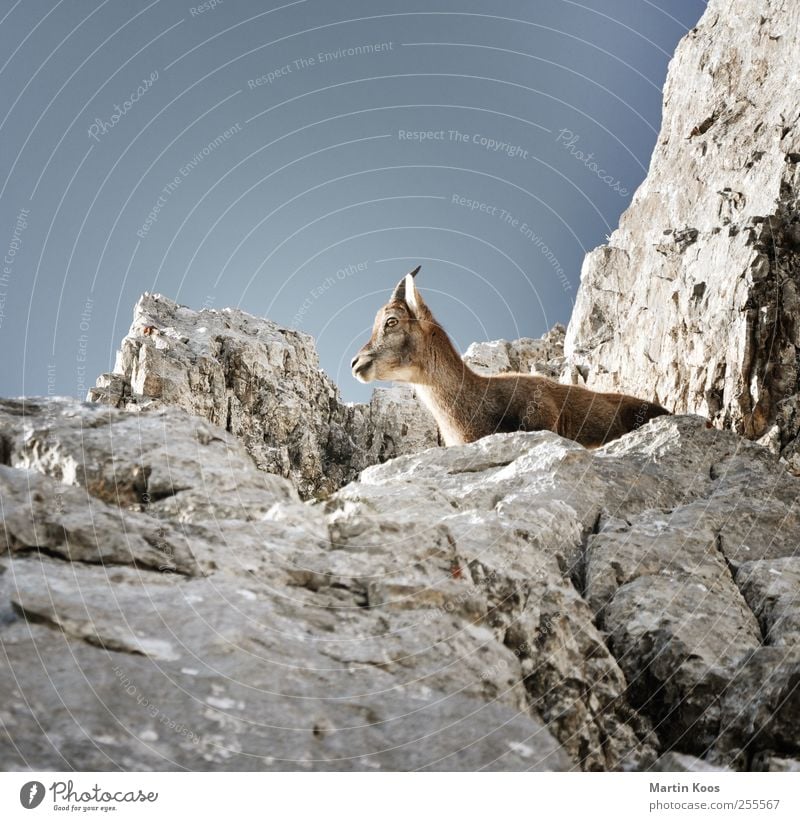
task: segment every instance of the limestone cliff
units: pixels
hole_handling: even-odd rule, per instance
[[[657,400],[675,412],[697,412],[752,438],[764,437],[800,470],[800,143],[800,71],[800,4],[789,0],[711,0],[698,26],[683,38],[671,63],[665,89],[663,122],[648,174],[608,242],[585,257],[574,313],[566,335],[566,355],[592,388],[621,390]]]

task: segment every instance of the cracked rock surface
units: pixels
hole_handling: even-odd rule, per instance
[[[664,417],[594,452],[547,432],[497,435],[467,446],[431,449],[376,465],[322,502],[301,502],[289,480],[259,472],[242,445],[226,431],[176,408],[119,409],[64,400],[4,401],[0,415],[5,553],[0,574],[0,684],[4,693],[0,764],[5,769],[574,769],[721,768],[792,769],[798,758],[798,640],[792,605],[800,593],[792,557],[800,532],[795,506],[800,485],[767,450],[691,417]]]
[[[178,406],[236,435],[261,470],[291,479],[303,499],[330,493],[355,477],[365,466],[438,444],[436,424],[407,387],[376,389],[370,404],[343,404],[335,385],[321,369],[312,337],[235,309],[194,311],[158,294],[145,293],[135,305],[133,323],[118,352],[114,372],[100,376],[88,399],[121,408]]]
[[[797,54],[800,47],[800,5],[784,0],[711,0],[699,24],[683,38],[671,62],[664,93],[663,121],[647,176],[608,242],[586,256],[581,273],[581,284],[565,341],[566,358],[596,390],[620,390],[658,401],[672,411],[698,413],[752,438],[762,437],[800,472],[800,128],[797,104],[800,94]]]

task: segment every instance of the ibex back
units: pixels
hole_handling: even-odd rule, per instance
[[[584,387],[561,384],[545,377],[519,373],[485,376],[472,371],[463,361],[444,330],[434,317],[417,290],[414,278],[419,271],[418,267],[399,282],[389,301],[376,315],[371,337],[352,360],[352,372],[359,381],[389,380],[414,384],[418,396],[433,415],[445,445],[464,444],[497,432],[550,430],[589,447],[599,446],[639,427],[652,418],[670,413],[660,405],[624,394],[594,392]]]

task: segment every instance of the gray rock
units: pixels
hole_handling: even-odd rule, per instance
[[[610,445],[590,452],[549,432],[497,435],[463,447],[429,449],[365,469],[361,478],[316,504],[301,503],[286,481],[259,472],[233,437],[210,423],[172,408],[123,411],[62,400],[6,404],[0,417],[7,464],[0,467],[6,548],[10,555],[0,576],[0,633],[7,656],[0,668],[0,684],[11,694],[2,712],[16,746],[0,746],[0,765],[15,768],[364,769],[648,769],[666,746],[722,766],[746,767],[754,755],[779,750],[787,759],[800,754],[792,732],[794,665],[783,647],[763,647],[757,617],[777,625],[782,605],[737,556],[783,521],[782,545],[796,543],[800,530],[789,514],[800,486],[765,449],[688,417],[664,417]],[[165,498],[142,504],[131,477],[156,454],[180,467],[181,486]],[[229,498],[225,465],[250,495],[246,514]],[[772,501],[770,517],[727,503],[747,495]],[[115,505],[108,492],[115,474],[127,490]],[[758,565],[777,560],[764,548],[747,560]],[[180,432],[165,445],[164,424]],[[69,712],[51,709],[62,698]]]
[[[759,620],[765,643],[777,646],[800,646],[800,555],[783,558],[742,563],[736,571],[736,581],[749,605]]]
[[[740,689],[762,705],[746,661],[762,648],[764,627],[769,642],[795,644],[790,600],[793,582],[789,573],[781,586],[768,587],[768,568],[793,560],[778,558],[796,553],[800,526],[795,510],[799,486],[764,449],[733,436],[715,436],[699,419],[689,427],[688,420],[668,418],[601,449],[619,456],[627,452],[631,461],[652,460],[662,472],[683,476],[683,491],[676,486],[674,502],[635,513],[608,510],[587,542],[585,565],[585,593],[628,680],[630,701],[653,721],[659,737],[669,746],[701,756],[715,747],[725,724],[726,699]],[[677,432],[685,466],[678,468]]]
[[[772,754],[771,752],[765,751],[755,756],[753,760],[753,771],[779,772],[800,772],[800,759],[788,758]]]
[[[715,742],[720,727],[720,716],[716,702],[738,673],[738,662],[759,646],[759,635],[755,619],[732,584],[720,582],[712,589],[687,577],[670,578],[655,575],[639,577],[621,588],[606,609],[604,620],[611,648],[626,675],[632,703],[653,720],[657,732],[666,744],[699,755]]]
[[[477,549],[489,542],[493,552],[509,541],[473,510],[493,511],[499,521],[525,533],[526,578],[547,580],[538,597],[553,591],[555,571],[571,579],[586,596],[625,675],[627,698],[654,723],[660,740],[702,754],[720,732],[719,698],[741,673],[742,661],[762,644],[759,624],[733,577],[741,557],[795,551],[800,527],[793,510],[800,487],[763,448],[707,428],[703,419],[666,417],[593,453],[546,433],[491,437],[464,448],[430,451],[365,470],[360,484],[343,489],[336,498],[356,499],[376,510],[391,506],[391,486],[404,481],[406,504],[401,532],[426,519],[437,506],[458,545],[464,541],[452,530],[461,517],[482,530]],[[538,684],[536,693],[557,701],[565,679]],[[511,641],[515,628],[500,620]],[[559,714],[577,714],[575,705]],[[571,608],[561,608],[580,624]]]
[[[70,561],[105,565],[130,565],[191,575],[200,573],[201,569],[185,536],[178,528],[166,525],[144,514],[125,511],[92,498],[83,490],[66,486],[54,480],[31,471],[17,470],[0,465],[0,495],[2,499],[3,540],[0,545],[13,554],[42,553],[61,557]]]
[[[26,558],[12,561],[13,605],[31,621],[17,620],[2,631],[7,657],[0,668],[4,699],[0,714],[15,745],[0,740],[0,763],[6,769],[56,769],[195,770],[565,769],[570,762],[541,722],[515,708],[500,676],[500,698],[477,697],[478,686],[444,690],[407,660],[410,649],[422,654],[437,637],[443,650],[451,627],[438,623],[419,629],[396,656],[388,646],[372,658],[359,640],[383,634],[379,622],[347,596],[338,603],[348,614],[315,606],[312,595],[272,596],[267,585],[256,580],[198,580],[190,582],[129,569],[82,568],[47,559]],[[451,666],[453,679],[474,680],[460,665],[471,657],[456,646],[446,661],[428,657],[436,668]],[[479,651],[487,637],[466,635],[463,642]]]
[[[768,755],[778,750],[783,757],[794,759],[800,758],[800,736],[797,731],[800,721],[800,646],[792,647],[761,647],[755,652],[744,656],[740,666],[723,695],[720,704],[720,732],[709,755],[715,760],[737,768],[746,767],[750,759],[760,755]]]
[[[178,408],[166,407],[125,412],[100,404],[58,400],[24,400],[0,400],[0,436],[6,465],[47,475],[67,486],[84,488],[89,495],[110,504],[190,521],[200,519],[227,518],[258,519],[278,501],[300,500],[289,481],[257,470],[247,452],[234,436]]]
[[[352,456],[352,473],[368,466],[384,462],[395,457],[421,451],[439,444],[438,430],[434,419],[417,399],[412,388],[408,386],[398,386],[390,388],[375,388],[369,404],[352,406],[352,418],[348,430],[350,439],[359,445]]]
[[[591,252],[584,261],[575,307],[565,338],[567,362],[584,374],[590,388],[619,391],[657,400],[673,411],[698,413],[753,438],[765,436],[799,471],[800,391],[800,220],[800,129],[797,118],[800,78],[796,70],[800,6],[780,0],[711,0],[699,24],[683,38],[670,65],[664,96],[664,116],[648,174],[606,245]]]
[[[365,465],[439,443],[434,422],[409,391],[380,391],[368,406],[343,404],[334,383],[321,370],[312,338],[235,309],[194,311],[158,294],[144,294],[135,306],[133,323],[117,355],[114,373],[102,375],[87,398],[120,408],[178,406],[236,435],[261,470],[290,479],[303,498],[330,493],[356,476]]]
[[[691,755],[670,751],[661,756],[649,770],[656,772],[727,772],[731,770],[726,767],[715,766],[704,760]]]
[[[437,455],[436,467],[452,465],[457,447],[404,459],[413,463],[417,478],[411,487],[400,477],[385,486],[348,485],[329,502],[334,542],[344,552],[350,569],[363,557],[361,573],[372,572],[367,589],[368,604],[389,611],[428,608],[429,612],[450,613],[468,621],[485,624],[519,660],[529,700],[574,759],[584,770],[635,767],[652,758],[647,724],[630,711],[624,701],[625,680],[593,624],[590,612],[572,585],[563,576],[555,556],[548,555],[545,531],[558,520],[545,514],[536,531],[509,522],[493,508],[489,497],[464,499],[445,488],[433,493],[421,463],[425,457]],[[521,460],[509,473],[523,470],[525,451],[536,444],[536,438],[547,434],[532,434],[529,440],[510,438],[501,444],[516,444]],[[580,539],[580,527],[564,511],[564,538]],[[514,482],[496,485],[496,493],[510,492]],[[388,463],[385,471],[370,469],[370,482],[397,463]],[[556,542],[562,534],[554,528],[549,537]],[[370,511],[370,524],[365,527],[363,509]]]
[[[528,372],[558,378],[564,366],[564,343],[565,329],[563,325],[557,324],[540,339],[522,338],[511,341],[499,340],[471,344],[462,357],[477,373],[494,374],[508,372]]]

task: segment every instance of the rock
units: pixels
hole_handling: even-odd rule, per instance
[[[0,493],[2,500],[3,549],[15,554],[40,553],[61,557],[70,561],[105,565],[133,565],[138,567],[193,575],[202,572],[190,546],[179,529],[165,526],[147,515],[128,512],[88,497],[85,491],[65,486],[49,478],[32,472],[0,466]]]
[[[713,744],[720,727],[720,716],[715,702],[736,675],[738,663],[744,654],[758,647],[758,631],[752,614],[740,601],[734,587],[720,583],[715,589],[685,578],[642,577],[624,586],[608,606],[604,619],[611,648],[626,675],[633,704],[654,720],[666,744],[700,755]]]
[[[761,2],[711,0],[698,26],[683,38],[671,63],[665,90],[663,122],[648,174],[607,244],[591,252],[584,261],[579,292],[565,339],[566,360],[572,369],[578,368],[593,389],[625,392],[656,400],[677,413],[694,412],[755,439],[766,435],[794,468],[800,471],[800,370],[800,129],[797,118],[800,79],[796,67],[800,6],[775,0]]]
[[[800,739],[796,730],[800,723],[800,646],[788,647],[762,647],[755,652],[744,656],[739,667],[722,697],[719,710],[720,718],[720,732],[709,755],[713,759],[737,768],[744,768],[753,756],[766,755],[778,750],[787,758],[797,759],[800,752]]]
[[[504,373],[508,371],[538,374],[557,379],[564,366],[564,341],[565,329],[563,325],[557,324],[540,339],[522,338],[513,341],[499,340],[480,343],[472,343],[462,357],[478,373],[490,374]]]
[[[747,562],[740,565],[736,572],[736,581],[749,605],[759,620],[765,643],[777,646],[800,646],[800,611],[797,606],[800,601],[800,557],[791,555],[784,558]]]
[[[747,669],[742,664],[765,643],[795,643],[788,601],[794,581],[790,573],[773,594],[764,582],[775,562],[782,563],[795,553],[800,524],[795,510],[798,486],[763,448],[730,437],[709,436],[700,419],[693,430],[681,429],[681,451],[686,455],[683,471],[685,490],[675,497],[679,502],[633,514],[608,511],[586,543],[586,595],[627,678],[632,702],[653,720],[664,743],[701,756],[716,744],[724,721],[725,701]],[[684,424],[675,419],[652,426],[660,432],[649,436],[648,454],[665,472],[674,470],[677,441],[672,437]],[[604,448],[609,454],[636,453],[643,445],[636,433]],[[778,588],[785,598],[773,601]],[[757,486],[764,490],[754,495],[750,489]]]
[[[0,633],[7,656],[0,666],[0,684],[9,695],[2,714],[15,745],[0,744],[3,767],[107,769],[110,763],[130,769],[649,769],[663,750],[701,756],[711,765],[744,768],[758,755],[797,758],[794,635],[783,616],[785,589],[767,584],[800,532],[791,510],[800,486],[768,451],[690,417],[663,417],[605,447],[590,452],[549,432],[496,435],[462,447],[430,449],[375,465],[323,502],[302,503],[286,481],[260,472],[232,435],[178,409],[158,407],[125,411],[63,400],[3,403],[0,419],[5,465],[0,466],[7,559],[0,577]],[[159,463],[174,462],[180,483],[169,496],[142,502],[137,468],[160,488],[169,488]],[[765,513],[733,500],[768,498]],[[759,620],[771,630],[776,646],[763,646]],[[247,505],[236,504],[236,482],[246,489]],[[114,475],[121,478],[119,500],[110,495]],[[68,710],[51,709],[60,697]]]
[[[772,754],[770,751],[764,751],[753,758],[753,771],[780,772],[800,772],[800,759],[787,758]]]
[[[660,757],[650,769],[655,772],[729,772],[730,768],[715,766],[695,756],[671,751]]]
[[[416,398],[414,390],[407,386],[398,386],[390,388],[375,388],[369,404],[352,406],[353,414],[349,429],[350,438],[359,444],[358,450],[353,454],[352,463],[358,471],[368,466],[384,462],[395,457],[421,451],[439,444],[438,430],[434,419]]]
[[[140,412],[136,405],[132,413],[93,403],[79,403],[69,400],[0,400],[0,437],[6,465],[47,475],[68,486],[83,488],[93,497],[113,505],[178,518],[182,520],[225,518],[258,519],[278,501],[300,500],[289,481],[257,470],[245,449],[234,436],[178,408],[167,406]]]
[[[289,478],[303,498],[331,493],[373,461],[439,444],[434,423],[408,390],[380,391],[368,406],[342,404],[336,386],[321,370],[312,338],[234,309],[193,311],[158,294],[144,294],[135,306],[133,322],[117,356],[114,372],[100,376],[88,399],[121,408],[178,406],[236,435],[261,471]]]
[[[352,625],[339,634],[332,631],[348,622],[333,609],[315,607],[312,595],[296,589],[292,598],[271,596],[267,585],[254,579],[189,581],[121,568],[113,573],[30,557],[12,561],[13,604],[31,623],[18,619],[2,631],[6,658],[0,668],[0,677],[6,698],[2,710],[4,725],[15,743],[0,741],[0,763],[9,770],[22,767],[145,770],[261,770],[564,769],[570,762],[542,724],[509,704],[514,698],[479,699],[468,687],[449,692],[438,690],[434,680],[385,651],[376,658],[355,659],[348,649],[370,630],[381,630],[378,620],[353,605]],[[425,653],[430,640],[448,636],[441,623],[416,632],[417,653]],[[459,653],[448,660],[456,676],[471,654]],[[482,636],[463,638],[480,649]],[[21,680],[12,676],[28,670]]]
[[[468,479],[458,468],[478,445],[427,452],[417,457],[407,457],[364,472],[364,483],[347,486],[327,504],[332,516],[332,536],[352,571],[361,561],[360,575],[371,571],[376,578],[368,584],[367,603],[389,611],[426,608],[490,626],[497,640],[511,649],[518,660],[530,702],[583,769],[634,768],[653,757],[647,739],[648,725],[628,709],[623,697],[626,682],[591,621],[591,614],[548,550],[562,539],[578,542],[581,530],[568,508],[553,518],[545,509],[537,526],[527,526],[506,518],[494,508],[492,497],[514,495],[514,480],[525,470],[530,449],[546,447],[558,438],[549,434],[532,434],[529,438],[493,437],[482,446],[495,456],[486,466],[473,459]],[[478,484],[498,471],[494,462],[508,446],[516,447],[519,459],[509,461],[508,481],[492,483],[487,494],[460,492],[466,482]],[[370,510],[373,523],[366,529],[360,510]],[[397,555],[404,557],[398,573]],[[554,529],[563,518],[563,530]]]
[[[800,486],[765,449],[707,429],[702,419],[666,417],[592,453],[559,439],[557,446],[533,448],[515,458],[490,438],[464,449],[448,448],[446,462],[433,451],[366,470],[361,479],[366,485],[383,476],[415,482],[430,481],[419,465],[429,465],[437,491],[446,490],[469,506],[486,505],[525,529],[530,546],[543,545],[586,597],[626,678],[628,697],[639,712],[651,719],[662,742],[699,755],[713,745],[722,725],[719,701],[743,672],[742,661],[761,646],[762,634],[752,608],[764,605],[755,592],[746,600],[736,583],[749,577],[744,557],[766,562],[795,553],[800,526],[795,510]],[[518,438],[501,443],[518,448]],[[510,494],[508,485],[520,487]]]

